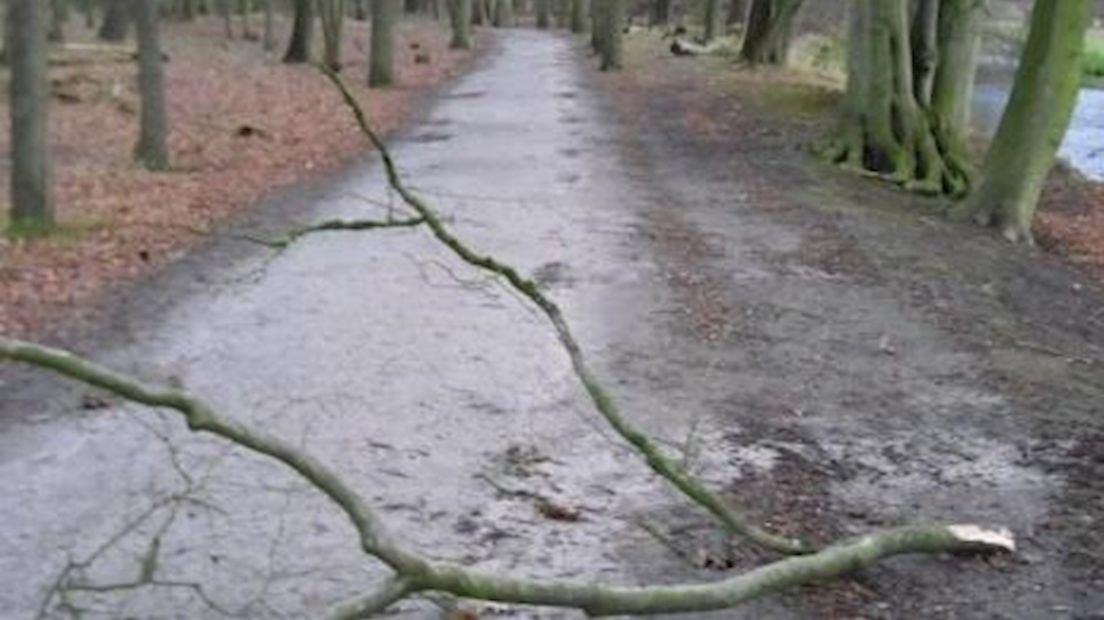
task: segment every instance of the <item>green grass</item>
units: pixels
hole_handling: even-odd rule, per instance
[[[1085,56],[1083,63],[1083,73],[1086,78],[1104,78],[1104,30],[1100,29],[1095,29],[1088,32],[1086,37]]]

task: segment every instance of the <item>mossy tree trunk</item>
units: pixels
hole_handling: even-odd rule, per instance
[[[341,57],[344,30],[344,19],[346,11],[346,5],[345,0],[319,0],[318,5],[319,15],[322,28],[324,49],[323,54],[323,64],[332,71],[339,72],[342,66]]]
[[[913,70],[913,90],[920,105],[926,107],[930,106],[936,69],[939,57],[938,42],[939,18],[941,0],[916,0],[911,26],[911,51]]]
[[[159,20],[157,0],[133,0],[132,4],[138,42],[139,64],[138,78],[141,100],[140,123],[140,135],[134,152],[135,160],[149,170],[166,170],[170,166],[166,142],[168,128],[166,111],[162,53],[160,43]]]
[[[454,49],[471,49],[471,30],[473,5],[472,0],[449,0],[448,7],[452,32],[450,46]]]
[[[932,85],[931,102],[932,116],[939,130],[952,139],[961,139],[969,130],[975,81],[981,46],[981,29],[986,13],[986,5],[976,0],[941,0],[939,12],[938,40],[938,60]]]
[[[288,48],[283,59],[284,63],[304,63],[310,61],[311,47],[314,30],[314,0],[294,0],[293,8],[294,12],[292,33],[289,42]]]
[[[1030,29],[1008,103],[987,155],[976,192],[956,210],[958,216],[973,216],[980,224],[996,226],[1010,241],[1032,243],[1031,227],[1042,187],[1070,121],[1079,89],[1086,31],[1091,22],[1094,2],[1090,0],[1036,0],[1032,13]]]
[[[740,53],[741,60],[753,65],[767,64],[776,65],[784,65],[787,60],[792,37],[795,19],[802,4],[802,0],[754,0],[748,15],[744,41]]]
[[[831,160],[884,177],[921,192],[959,196],[968,191],[970,182],[969,165],[954,146],[958,142],[945,131],[937,131],[926,108],[917,97],[909,23],[908,0],[852,0],[850,40],[848,50],[848,81],[841,128],[824,153]]]
[[[747,0],[731,0],[728,13],[726,19],[726,25],[730,28],[734,28],[735,26],[745,24],[748,12],[748,4]]]
[[[604,0],[603,4],[601,20],[602,33],[601,38],[601,60],[600,67],[602,71],[613,71],[620,70],[623,66],[623,30],[625,18],[625,0]]]
[[[45,31],[40,0],[8,0],[6,20],[8,58],[11,71],[10,85],[11,157],[11,210],[10,225],[13,231],[31,231],[48,229],[53,225],[53,208],[50,166],[47,135],[49,101]]]
[[[368,83],[370,87],[380,87],[392,85],[396,80],[396,69],[395,56],[397,23],[403,11],[402,0],[375,0],[372,4],[371,41],[369,75]]]

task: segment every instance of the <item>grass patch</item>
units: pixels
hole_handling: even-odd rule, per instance
[[[97,231],[104,227],[104,222],[97,220],[89,219],[70,222],[56,223],[52,226],[44,226],[38,223],[26,222],[10,223],[8,216],[1,216],[0,221],[0,228],[3,232],[5,237],[11,240],[41,239],[46,238],[66,242],[72,242],[79,241],[87,235]]]
[[[1088,78],[1104,78],[1104,30],[1100,29],[1094,29],[1089,31],[1086,36],[1085,49],[1085,54],[1083,64],[1083,75]]]

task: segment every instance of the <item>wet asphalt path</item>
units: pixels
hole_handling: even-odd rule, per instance
[[[180,383],[231,415],[290,439],[334,467],[375,503],[398,536],[428,554],[508,573],[635,583],[641,573],[676,575],[681,563],[634,523],[636,518],[679,504],[593,415],[547,325],[513,294],[454,259],[420,229],[311,236],[277,256],[220,240],[128,297],[127,308],[81,347],[95,358],[153,381]],[[384,575],[357,552],[354,534],[339,514],[282,468],[211,440],[189,436],[174,417],[114,402],[100,403],[83,391],[4,374],[0,462],[0,618],[32,618],[65,562],[96,558],[85,578],[100,585],[132,581],[155,536],[159,542],[157,579],[201,584],[208,603],[186,587],[156,587],[71,599],[94,617],[217,618],[215,606],[251,617],[310,617]],[[692,354],[662,327],[676,310],[639,237],[632,178],[648,174],[627,169],[616,154],[618,138],[589,88],[581,53],[568,38],[518,30],[501,36],[478,67],[445,92],[421,124],[395,141],[395,154],[410,183],[431,199],[470,243],[532,273],[563,307],[590,355],[637,420],[674,446],[695,429],[695,445],[709,447],[711,424],[677,382],[647,361],[647,351],[666,351],[678,365]],[[285,225],[291,202],[311,205],[294,216],[302,223],[333,217],[381,216],[383,210],[362,200],[391,201],[377,165],[367,162],[330,183],[299,189],[257,212],[260,228],[276,232]],[[577,524],[548,520],[529,499],[501,489],[536,493],[581,512]],[[719,451],[700,449],[698,463],[714,483],[732,479],[739,466]],[[409,617],[431,617],[433,607],[411,602],[400,606]],[[96,549],[125,529],[114,545],[96,556]]]

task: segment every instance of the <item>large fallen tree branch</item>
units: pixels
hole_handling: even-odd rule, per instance
[[[533,303],[550,322],[570,359],[572,369],[598,411],[616,433],[642,455],[651,469],[687,497],[707,511],[729,532],[743,536],[766,548],[785,554],[805,554],[816,549],[802,541],[773,534],[753,523],[749,517],[734,509],[662,453],[660,448],[642,431],[625,418],[616,402],[591,369],[576,338],[557,304],[542,293],[534,281],[524,277],[514,268],[489,255],[479,253],[452,234],[434,209],[405,185],[388,147],[371,126],[362,107],[337,74],[323,67],[323,71],[339,90],[362,132],[377,150],[383,163],[388,183],[408,207],[414,210],[436,238],[466,263],[505,278],[510,286]]]
[[[269,457],[290,468],[337,505],[356,529],[363,551],[388,565],[396,574],[379,589],[335,608],[332,618],[364,618],[414,593],[443,592],[462,597],[498,602],[582,609],[591,616],[670,613],[725,609],[782,589],[845,574],[891,556],[912,553],[979,552],[1013,551],[1015,545],[1010,532],[969,525],[927,525],[884,530],[825,548],[817,553],[785,559],[738,576],[713,583],[642,587],[613,587],[587,583],[519,579],[472,570],[456,564],[431,561],[406,548],[388,534],[371,506],[326,465],[285,441],[227,418],[199,399],[180,389],[153,387],[64,351],[0,336],[0,359],[26,363],[106,390],[134,402],[179,412],[194,432],[213,434],[248,450]]]

